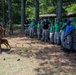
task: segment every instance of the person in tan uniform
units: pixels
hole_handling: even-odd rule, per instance
[[[8,28],[9,34],[13,34],[13,21],[11,19],[6,23],[8,24]]]

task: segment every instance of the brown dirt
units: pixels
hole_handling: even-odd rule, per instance
[[[51,45],[51,44],[39,41],[34,38],[32,39],[28,37],[27,38],[24,34],[20,33],[22,34],[17,34],[15,31],[15,34],[10,36],[5,37],[9,42],[9,43],[11,46],[12,47],[11,50],[6,49],[6,48],[3,44],[2,46],[3,50],[2,48],[2,53],[0,55],[0,75],[76,75],[76,62],[75,57],[76,59],[76,53],[70,53],[69,55],[64,53],[61,49],[60,51],[60,47],[56,45]]]

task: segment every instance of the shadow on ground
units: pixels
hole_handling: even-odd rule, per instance
[[[67,75],[70,74],[68,75],[74,74],[72,75],[76,74],[76,58],[75,60],[76,56],[76,53],[72,52],[69,54],[65,54],[61,49],[60,51],[60,47],[55,45],[54,47],[53,45],[50,47],[46,47],[48,46],[43,47],[41,46],[33,47],[33,45],[31,47],[27,48],[23,47],[21,48],[22,47],[17,47],[17,49],[16,50],[8,51],[7,54],[17,54],[23,57],[32,58],[34,58],[39,61],[39,67],[38,67],[33,70],[37,72],[37,75],[58,75],[56,74],[61,75]],[[32,43],[30,44],[35,44],[36,43]],[[41,44],[39,41],[38,44],[40,43]],[[43,43],[42,44],[43,46]]]
[[[23,57],[27,57],[28,59],[31,58],[32,59],[33,58],[37,60],[39,64],[39,67],[35,68],[34,71],[36,71],[37,75],[76,75],[76,53],[74,52],[69,53],[71,54],[65,54],[61,49],[60,51],[60,47],[55,45],[53,45],[47,46],[50,44],[43,42],[39,41],[35,39],[26,38],[22,39],[23,35],[19,35],[17,36],[11,36],[10,39],[20,37],[23,42],[24,40],[26,44],[30,45],[28,48],[24,47],[16,47],[16,50],[7,50],[3,49],[2,51],[6,52],[8,54],[14,54],[12,55],[16,54],[19,55]],[[28,43],[25,41],[28,40],[28,39],[32,41]]]

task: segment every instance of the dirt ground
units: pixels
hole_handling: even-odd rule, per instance
[[[48,43],[43,42],[36,40],[38,39],[32,38],[34,39],[25,36],[25,35],[21,33],[22,34],[16,34],[16,31],[14,35],[7,36],[5,37],[9,42],[9,43],[11,46],[12,47],[11,50],[6,49],[6,46],[2,45],[2,51],[0,55],[0,75],[76,75],[76,53],[72,52],[68,55],[63,52],[60,48],[59,46],[50,44]],[[19,31],[18,33],[20,33]]]

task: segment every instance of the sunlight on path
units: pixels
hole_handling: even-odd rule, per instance
[[[35,39],[32,39],[28,37],[22,36],[11,36],[13,37],[9,37],[5,38],[8,39],[9,43],[11,46],[12,47],[10,51],[3,51],[1,55],[0,53],[0,75],[76,75],[76,64],[75,66],[76,61],[73,61],[74,57],[76,57],[76,54],[75,53],[71,54],[70,53],[67,57],[66,55],[68,54],[65,54],[61,49],[60,51],[60,47],[56,45],[52,45],[48,43],[42,42]],[[2,48],[6,48],[6,46],[2,45]],[[74,62],[74,66],[73,64]]]
[[[36,75],[35,70],[34,72],[34,68],[36,68],[38,65],[37,61],[35,59],[31,58],[27,59],[29,58],[24,58],[17,55],[10,55],[3,53],[4,54],[0,55],[0,75],[32,75],[30,74],[35,75]],[[20,61],[18,61],[16,60],[20,59]],[[32,60],[31,61],[31,59],[32,59]],[[34,65],[35,65],[36,66],[34,66]]]

